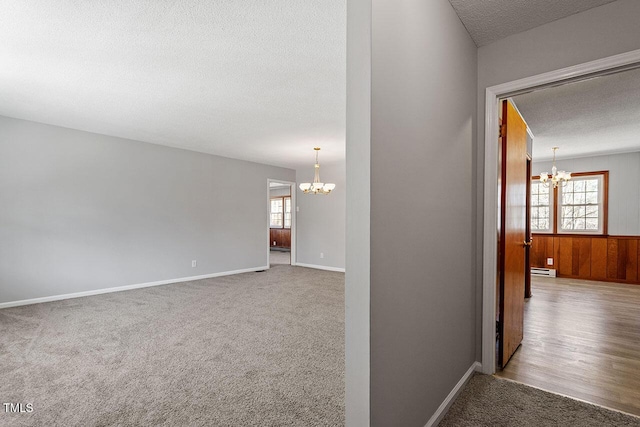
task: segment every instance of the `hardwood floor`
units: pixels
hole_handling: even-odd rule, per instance
[[[524,337],[522,344],[504,370],[495,375],[522,383],[640,416],[640,285],[632,285],[570,279],[534,277],[532,279],[532,296],[525,304]]]

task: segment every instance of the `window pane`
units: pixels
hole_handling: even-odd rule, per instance
[[[283,198],[275,198],[270,200],[270,227],[275,228],[282,228],[283,224]]]
[[[564,190],[562,192],[562,203],[565,204],[573,204],[573,192],[569,192]]]
[[[598,202],[598,197],[597,192],[589,192],[585,193],[585,202],[588,204],[597,204]]]
[[[586,212],[585,216],[588,217],[596,217],[597,219],[599,211],[598,206],[587,206],[586,208]]]
[[[587,180],[586,183],[586,191],[590,192],[597,191],[598,191],[598,180],[593,179],[591,180]]]

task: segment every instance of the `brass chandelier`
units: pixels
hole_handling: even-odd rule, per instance
[[[564,186],[571,178],[571,173],[564,171],[558,171],[556,167],[555,162],[556,151],[560,147],[552,147],[553,155],[552,172],[549,176],[546,171],[540,174],[540,181],[545,187],[549,187],[551,184],[554,189],[558,187],[559,185]]]
[[[320,166],[318,162],[318,153],[320,150],[319,146],[314,148],[316,157],[315,164],[315,171],[313,183],[303,183],[298,186],[303,192],[305,194],[314,194],[312,195],[321,194],[329,194],[334,189],[336,185],[332,183],[324,183],[320,181],[320,177],[319,172]]]

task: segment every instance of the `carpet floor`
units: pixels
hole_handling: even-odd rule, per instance
[[[518,426],[526,427],[561,426],[591,427],[614,426],[618,427],[629,426],[640,427],[640,418],[607,409],[510,381],[476,373],[463,390],[439,425],[439,427]]]
[[[335,426],[344,425],[344,274],[282,265],[260,273],[250,273],[0,310],[0,401],[33,404],[32,413],[6,413],[0,407],[0,426],[159,426]]]

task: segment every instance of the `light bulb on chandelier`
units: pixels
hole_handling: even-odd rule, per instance
[[[303,192],[305,194],[328,194],[335,189],[336,185],[332,183],[324,183],[320,181],[319,171],[320,167],[318,161],[318,153],[321,149],[319,147],[315,147],[316,157],[314,168],[315,170],[313,183],[303,183],[298,186]]]
[[[559,185],[564,186],[571,178],[571,173],[564,171],[558,171],[555,162],[556,151],[560,147],[552,147],[553,153],[552,172],[550,176],[545,172],[541,173],[539,179],[541,183],[547,187],[551,186],[556,189]]]

